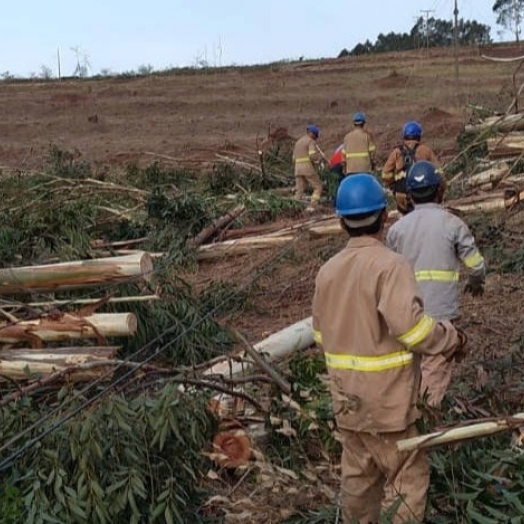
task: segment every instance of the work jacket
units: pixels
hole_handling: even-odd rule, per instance
[[[390,187],[400,180],[404,182],[400,187],[405,193],[405,184],[406,172],[402,150],[402,146],[396,146],[390,154],[385,163],[382,170],[382,177],[385,184]],[[432,149],[428,146],[416,140],[404,140],[403,145],[415,151],[414,156],[414,161],[426,160],[432,163],[437,167],[440,165],[436,156]]]
[[[317,146],[316,141],[308,135],[306,134],[296,142],[293,152],[293,160],[295,168],[295,176],[304,176],[315,175],[316,173],[315,165],[320,161],[320,155]]]
[[[426,312],[437,319],[452,319],[458,317],[459,303],[459,273],[461,262],[469,269],[471,278],[484,282],[485,276],[485,265],[484,260],[476,246],[475,241],[467,225],[459,218],[435,202],[425,204],[416,204],[414,210],[391,226],[386,237],[386,245],[396,252],[402,254],[413,267],[420,292],[423,298]]]
[[[330,379],[330,385],[334,410],[338,426],[344,429],[366,432],[390,432],[401,431],[413,423],[419,415],[416,407],[420,378],[420,353],[452,355],[458,343],[457,334],[450,322],[439,323],[425,314],[412,269],[404,258],[388,249],[378,239],[368,236],[349,239],[347,247],[324,264],[317,275],[313,307],[313,326],[315,339],[323,348]]]
[[[372,172],[372,154],[375,152],[376,148],[371,135],[368,131],[359,126],[347,133],[344,139],[342,151],[342,156],[345,163],[345,174],[368,172]]]

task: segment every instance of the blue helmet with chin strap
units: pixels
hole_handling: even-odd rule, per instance
[[[384,189],[376,179],[375,177],[368,173],[357,173],[349,176],[343,179],[337,191],[336,204],[336,212],[338,216],[351,218],[352,216],[359,215],[373,214],[386,208],[387,204],[386,193]]]
[[[353,122],[356,124],[362,124],[366,122],[366,116],[364,113],[360,112],[356,112],[353,116]]]
[[[411,139],[416,140],[420,140],[423,131],[421,124],[415,121],[410,121],[404,124],[403,131],[403,138],[409,140]]]
[[[319,133],[319,128],[315,125],[308,125],[306,129],[307,132],[314,134],[318,139]]]

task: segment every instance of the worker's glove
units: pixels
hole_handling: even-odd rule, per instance
[[[462,362],[467,354],[467,343],[468,341],[466,333],[457,327],[456,329],[459,341],[455,351],[453,355],[455,362]]]
[[[470,293],[474,297],[478,297],[483,295],[484,291],[484,282],[480,280],[476,279],[469,278],[467,283],[464,289],[465,293]]]

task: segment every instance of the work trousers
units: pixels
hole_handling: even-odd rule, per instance
[[[420,390],[421,396],[427,395],[427,404],[436,408],[440,408],[443,399],[451,379],[453,367],[453,361],[446,360],[442,355],[423,355],[421,363],[421,386]]]
[[[295,185],[295,200],[301,200],[308,185],[311,185],[313,189],[313,193],[311,197],[311,202],[319,202],[322,194],[322,182],[317,174],[310,174],[306,175],[295,175],[296,184]]]
[[[382,509],[386,510],[395,504],[400,504],[391,522],[396,524],[423,522],[429,481],[429,465],[424,451],[405,453],[399,453],[396,448],[396,441],[418,435],[415,425],[411,425],[403,431],[374,434],[341,430],[343,448],[342,465],[341,505],[344,524],[364,524],[377,523]]]

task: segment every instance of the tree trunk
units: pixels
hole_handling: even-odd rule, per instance
[[[14,380],[20,380],[33,379],[39,376],[54,373],[83,363],[108,360],[114,358],[119,348],[115,347],[89,347],[52,348],[40,350],[32,349],[26,349],[0,350],[0,381],[5,381],[7,377]],[[105,374],[109,368],[102,367],[94,369],[82,370],[71,373],[69,379],[74,381],[91,380]]]
[[[521,155],[524,151],[524,135],[520,134],[509,134],[505,136],[487,139],[487,145],[490,158],[495,158],[515,156]]]
[[[195,247],[200,246],[215,235],[222,229],[231,223],[243,214],[246,210],[245,206],[237,206],[237,207],[223,216],[214,221],[213,224],[201,231],[194,239],[192,243]]]
[[[466,187],[471,188],[477,187],[486,184],[499,182],[503,178],[509,174],[509,165],[505,162],[500,162],[498,165],[487,170],[483,171],[468,178],[465,183]]]
[[[524,130],[524,113],[518,113],[505,116],[497,116],[489,117],[477,124],[465,125],[465,132],[478,132],[492,128],[504,132],[508,132],[520,130]]]
[[[512,429],[522,425],[524,420],[524,413],[518,413],[512,416],[503,418],[493,421],[480,422],[461,427],[450,428],[424,435],[398,441],[397,445],[398,451],[412,451],[416,449],[430,448],[471,439],[491,435]]]
[[[51,342],[66,341],[78,339],[97,339],[100,345],[105,345],[105,337],[126,337],[135,334],[137,329],[137,319],[133,313],[95,314],[84,317],[68,313],[56,315],[49,315],[33,320],[27,320],[14,323],[0,323],[0,342],[12,344],[21,343],[29,343],[36,347],[41,347],[43,342]]]
[[[256,249],[266,249],[274,247],[278,247],[288,243],[295,238],[292,236],[270,237],[266,236],[261,236],[228,241],[200,246],[198,253],[198,260],[205,260],[218,258],[228,256],[249,253]]]
[[[287,357],[296,351],[300,351],[314,344],[312,328],[312,318],[308,317],[271,335],[253,346],[256,351],[264,356],[267,362],[271,362],[275,360]],[[230,376],[238,374],[253,367],[254,363],[244,351],[239,357],[247,360],[243,362],[221,362],[212,366],[205,371],[203,375],[213,375]]]
[[[0,294],[12,294],[20,292],[43,291],[55,291],[107,284],[121,283],[140,277],[148,281],[153,269],[151,257],[146,252],[140,252],[132,255],[70,262],[38,266],[17,267],[5,269],[0,269]]]

